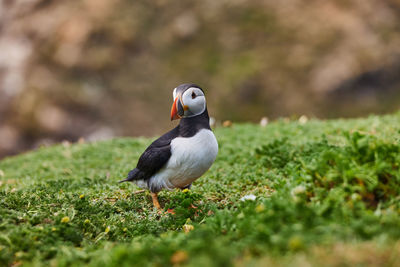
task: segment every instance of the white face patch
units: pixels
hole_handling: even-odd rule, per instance
[[[185,108],[185,105],[188,109],[184,111],[184,117],[192,117],[200,114],[203,113],[206,108],[206,100],[204,94],[201,89],[195,87],[191,87],[184,92],[182,96],[182,103]]]

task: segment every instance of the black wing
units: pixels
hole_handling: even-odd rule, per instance
[[[138,162],[136,168],[130,171],[126,179],[120,182],[138,180],[147,180],[162,168],[168,161],[171,155],[171,146],[170,146],[172,139],[173,139],[179,136],[179,126],[169,132],[165,134],[153,142],[144,152],[140,157]]]

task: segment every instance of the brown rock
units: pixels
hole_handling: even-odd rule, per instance
[[[187,252],[178,250],[180,251],[177,251],[172,255],[170,260],[171,264],[178,265],[176,264],[181,264],[187,261],[188,257],[188,256]]]
[[[229,120],[227,120],[223,122],[222,126],[225,127],[231,127],[232,126],[232,122]]]

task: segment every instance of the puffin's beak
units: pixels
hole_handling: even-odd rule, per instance
[[[184,109],[180,100],[181,96],[180,93],[175,99],[171,109],[171,121],[173,120],[182,118],[183,114],[184,114]]]
[[[179,97],[176,97],[171,109],[171,121],[177,119],[179,119],[180,118],[177,111],[177,106],[179,99]]]

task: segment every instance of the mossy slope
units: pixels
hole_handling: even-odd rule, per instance
[[[281,120],[264,127],[248,124],[234,125],[230,128],[219,128],[215,130],[220,146],[220,154],[209,172],[195,183],[190,192],[173,191],[160,193],[160,199],[165,208],[175,208],[176,214],[159,214],[153,210],[148,194],[133,194],[136,189],[132,184],[117,184],[135,164],[138,157],[151,140],[126,138],[88,144],[64,144],[5,159],[0,164],[0,265],[25,264],[39,265],[49,262],[56,265],[85,264],[96,266],[103,264],[110,266],[189,264],[195,266],[235,264],[239,265],[275,263],[290,264],[298,260],[299,255],[305,255],[301,260],[318,266],[330,253],[315,253],[315,249],[336,248],[341,244],[353,251],[372,251],[378,260],[375,264],[395,265],[400,251],[398,240],[400,236],[400,144],[400,113],[392,115],[362,119],[323,121],[313,120],[306,122]],[[330,265],[346,263],[363,264],[365,260],[364,253],[354,257],[339,255]],[[254,201],[240,201],[241,197],[251,194],[258,198]],[[374,249],[364,249],[367,244]]]

